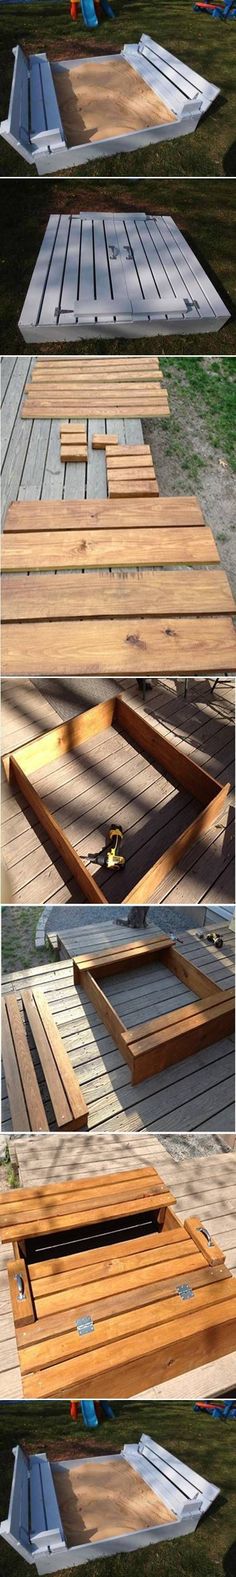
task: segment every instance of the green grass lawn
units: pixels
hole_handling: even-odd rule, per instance
[[[197,415],[204,420],[207,436],[212,449],[219,450],[224,454],[232,471],[236,472],[236,365],[234,359],[230,357],[206,359],[201,355],[197,357],[179,357],[177,362],[164,356],[162,360],[162,369],[171,394],[171,390],[176,387],[176,375],[178,389],[183,405],[183,415],[189,405],[194,406]],[[183,452],[183,439],[184,435],[182,430],[181,437],[181,452]],[[200,457],[196,455],[196,463]]]
[[[2,969],[3,975],[31,967],[35,964],[39,965],[50,961],[50,948],[48,941],[46,946],[36,949],[35,941],[37,926],[42,910],[42,906],[20,906],[8,904],[2,908],[2,922],[1,945]]]
[[[167,144],[155,145],[128,155],[119,155],[104,161],[98,160],[92,167],[94,174],[120,176],[124,170],[127,175],[209,175],[234,174],[236,170],[235,120],[234,109],[234,86],[236,59],[236,26],[228,24],[223,28],[209,18],[193,12],[192,0],[127,0],[114,0],[115,22],[103,19],[100,29],[90,31],[85,28],[81,12],[76,23],[71,22],[69,0],[63,5],[43,3],[1,7],[2,117],[7,114],[12,71],[11,47],[19,42],[26,51],[45,50],[55,59],[82,53],[86,55],[118,49],[126,42],[137,42],[143,31],[150,33],[158,42],[181,58],[195,70],[220,87],[220,98],[200,124],[195,134]],[[0,173],[31,176],[31,169],[6,144],[1,144]]]
[[[148,339],[109,340],[109,352],[161,351],[176,354],[208,352],[212,354],[236,353],[235,224],[235,184],[233,180],[168,180],[161,179],[141,181],[125,180],[70,179],[63,178],[54,180],[35,180],[34,185],[22,179],[19,189],[14,180],[1,182],[1,198],[4,215],[1,244],[1,279],[0,342],[2,352],[23,351],[25,347],[17,325],[50,212],[70,213],[85,210],[142,210],[145,201],[146,212],[171,213],[228,306],[232,318],[219,333],[172,336],[162,339],[161,333]],[[78,341],[77,349],[83,352],[103,354],[108,349],[108,341]],[[65,347],[59,344],[41,349],[60,354]],[[75,354],[75,345],[67,344],[65,352]]]
[[[87,1434],[80,1420],[76,1426],[69,1418],[69,1403],[51,1403],[1,1404],[0,1413],[1,1446],[0,1473],[0,1516],[6,1518],[12,1473],[12,1444],[20,1443],[30,1450],[48,1450],[50,1454],[73,1454],[78,1448],[80,1454],[93,1454],[121,1448],[124,1443],[138,1440],[143,1431],[150,1434],[164,1446],[178,1455],[198,1472],[218,1485],[220,1489],[219,1498],[191,1536],[129,1555],[120,1555],[111,1560],[92,1561],[89,1567],[90,1577],[235,1577],[235,1518],[236,1512],[235,1469],[236,1423],[210,1420],[208,1416],[195,1413],[191,1403],[114,1403],[115,1418],[113,1423],[103,1422],[99,1430]],[[21,1559],[5,1544],[1,1544],[1,1577],[22,1577],[26,1569]]]

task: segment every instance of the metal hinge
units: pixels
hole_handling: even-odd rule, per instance
[[[82,1335],[89,1334],[93,1332],[94,1326],[93,1319],[88,1315],[79,1318],[76,1322],[76,1327],[78,1334],[82,1336]]]
[[[192,1289],[189,1284],[182,1284],[178,1286],[177,1291],[179,1295],[183,1301],[187,1301],[194,1297],[194,1293]]]

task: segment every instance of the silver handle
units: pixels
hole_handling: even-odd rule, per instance
[[[23,1277],[22,1278],[21,1274],[17,1273],[15,1277],[15,1280],[17,1285],[18,1297],[20,1301],[24,1300],[26,1295],[25,1292]]]

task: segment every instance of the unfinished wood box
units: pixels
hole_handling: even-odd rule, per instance
[[[166,1067],[190,1056],[234,1031],[235,1017],[235,994],[233,988],[223,990],[191,963],[173,946],[167,935],[150,940],[137,942],[91,956],[82,956],[73,960],[74,982],[80,984],[113,1037],[131,1071],[133,1085],[161,1072]],[[125,970],[129,972],[151,963],[155,970],[159,960],[170,972],[170,983],[173,974],[194,993],[194,999],[186,1006],[165,1012],[128,1030],[109,1000],[107,988],[101,989],[100,981]]]
[[[194,1532],[200,1518],[211,1505],[219,1493],[217,1486],[207,1481],[147,1435],[142,1435],[138,1444],[125,1445],[119,1454],[68,1461],[48,1460],[45,1451],[27,1455],[19,1446],[13,1447],[14,1467],[8,1518],[0,1524],[0,1533],[9,1545],[41,1574],[79,1566],[89,1561],[129,1552],[176,1537]],[[24,1521],[21,1513],[24,1505]]]
[[[182,1226],[173,1210],[174,1196],[152,1166],[116,1174],[14,1191],[0,1196],[0,1231],[3,1244],[13,1244],[15,1257],[7,1264],[24,1399],[60,1397],[127,1397],[193,1368],[230,1352],[235,1348],[236,1281],[225,1267],[224,1255],[197,1216],[190,1219]]]
[[[126,904],[151,898],[166,875],[175,867],[187,850],[218,816],[229,792],[230,784],[221,785],[165,737],[157,726],[122,696],[118,695],[69,720],[3,758],[4,771],[13,788],[16,783],[78,883],[87,901],[95,903],[120,902]],[[126,863],[124,870],[108,871],[102,862],[102,850],[108,827],[115,817],[121,819],[125,835],[124,848]],[[181,825],[185,826],[172,842],[168,818],[165,814],[166,779],[170,787],[177,784],[181,794]],[[56,780],[50,797],[47,768],[67,758],[69,766],[68,777],[70,781],[62,796],[62,814],[54,809]],[[147,779],[144,803],[142,797],[146,779],[137,775],[144,762],[151,765],[151,807],[147,814]],[[84,795],[88,758],[91,758],[92,784]],[[127,795],[121,792],[121,780],[127,787]],[[81,844],[87,846],[83,854],[79,852]],[[94,740],[94,761],[90,748]],[[91,801],[94,805],[94,815],[91,819]],[[180,822],[177,808],[177,827]],[[108,762],[106,786],[106,758]],[[65,812],[65,799],[69,808]]]

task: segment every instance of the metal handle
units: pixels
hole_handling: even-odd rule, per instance
[[[212,1246],[212,1239],[210,1234],[207,1228],[202,1226],[199,1230],[200,1230],[201,1234],[205,1237],[207,1242],[208,1242],[209,1246]]]
[[[20,1301],[24,1300],[26,1296],[25,1291],[23,1277],[18,1272],[15,1277],[15,1280],[17,1285],[18,1297]]]

